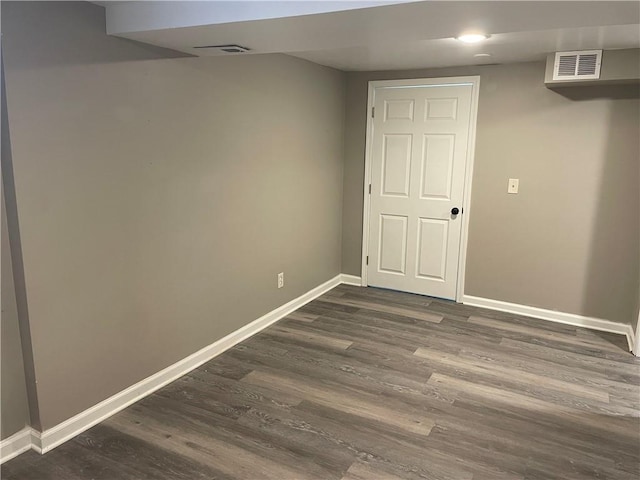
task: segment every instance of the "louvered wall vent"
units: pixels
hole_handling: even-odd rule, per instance
[[[554,65],[553,80],[599,79],[600,74],[602,50],[593,50],[589,51],[556,52]]]
[[[226,45],[213,45],[197,46],[193,48],[198,49],[208,49],[215,50],[221,54],[229,54],[244,53],[250,51],[250,49],[246,47],[234,44],[230,44]]]

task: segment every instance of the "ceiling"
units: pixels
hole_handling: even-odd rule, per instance
[[[195,2],[139,2],[106,2],[108,33],[200,56],[221,55],[217,50],[193,48],[205,45],[239,44],[251,49],[246,55],[266,53],[284,53],[347,71],[403,69],[527,61],[541,59],[548,53],[556,51],[598,49],[640,48],[640,2],[604,2],[452,1],[359,1]],[[474,31],[491,35],[484,43],[469,45],[454,39],[460,34]],[[480,52],[491,56],[475,57]]]

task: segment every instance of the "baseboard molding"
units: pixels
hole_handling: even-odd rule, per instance
[[[630,350],[635,356],[640,357],[640,317],[637,324],[636,323],[636,328],[635,332],[631,335],[630,346]]]
[[[31,437],[30,446],[36,451],[43,454],[86,430],[146,396],[184,375],[242,341],[250,337],[311,301],[330,290],[342,282],[342,275],[338,275],[330,280],[259,318],[206,347],[160,371],[65,421],[43,432],[35,432]]]
[[[32,448],[32,430],[30,427],[26,427],[0,442],[0,464],[1,464],[27,451]]]
[[[341,283],[349,285],[360,286],[362,286],[362,278],[359,276],[352,275],[348,274],[341,274]]]
[[[625,335],[629,346],[629,350],[633,351],[633,330],[631,325],[614,322],[608,320],[545,309],[479,297],[464,295],[462,303],[467,305],[495,310],[522,315],[549,321],[577,326],[600,331]]]

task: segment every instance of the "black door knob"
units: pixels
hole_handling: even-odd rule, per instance
[[[451,214],[454,215],[458,215],[459,213],[459,209],[456,207],[455,207],[451,209]]]

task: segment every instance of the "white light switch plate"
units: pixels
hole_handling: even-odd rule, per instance
[[[519,183],[519,179],[509,179],[508,186],[508,193],[511,194],[516,194],[518,193]]]

